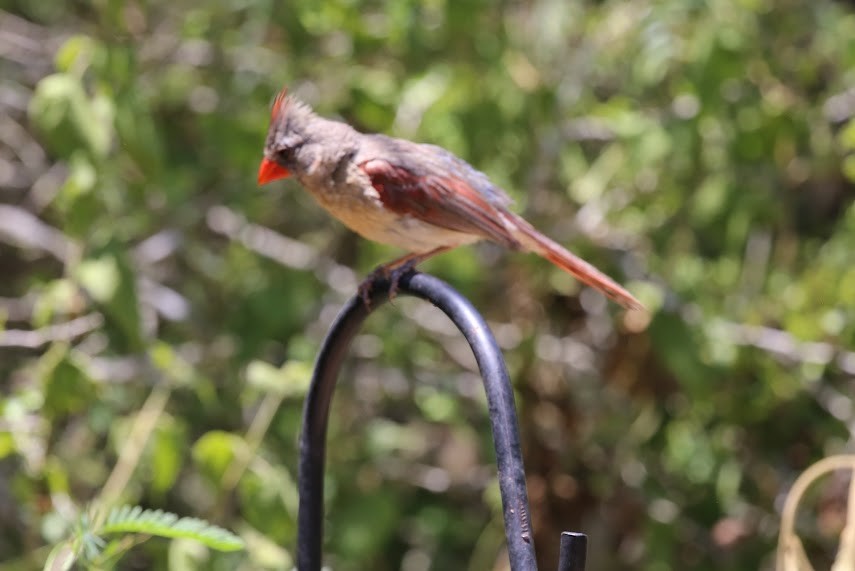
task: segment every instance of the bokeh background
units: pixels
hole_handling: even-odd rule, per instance
[[[203,518],[238,532],[250,546],[241,554],[212,554],[184,542],[149,541],[121,561],[124,569],[291,569],[295,538],[297,437],[303,395],[319,341],[363,274],[400,253],[359,239],[325,214],[293,180],[258,189],[255,179],[273,95],[285,84],[324,115],[342,118],[359,128],[443,145],[484,171],[516,199],[516,208],[538,227],[626,284],[650,309],[650,316],[627,314],[540,259],[480,245],[444,255],[424,267],[454,285],[484,313],[502,344],[516,389],[540,567],[555,568],[560,530],[590,534],[589,569],[771,569],[783,498],[795,477],[818,458],[852,449],[855,324],[855,13],[852,2],[821,0],[454,1],[260,0],[2,0],[0,12],[0,570],[37,569],[89,501],[126,502]],[[421,302],[400,298],[368,320],[336,395],[330,436],[325,554],[332,570],[504,570],[503,528],[485,400],[470,352],[446,318]],[[845,518],[846,473],[813,488],[798,527],[816,569],[829,568]]]

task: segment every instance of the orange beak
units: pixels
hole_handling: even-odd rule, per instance
[[[290,171],[286,168],[267,158],[264,158],[261,163],[258,173],[258,184],[263,185],[276,180],[286,178],[291,175]]]

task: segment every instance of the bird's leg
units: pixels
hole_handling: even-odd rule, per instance
[[[366,306],[370,308],[370,296],[372,288],[377,281],[386,280],[390,281],[389,292],[389,300],[393,300],[397,292],[400,279],[405,275],[410,272],[419,264],[427,259],[451,249],[447,246],[442,246],[426,252],[408,254],[378,267],[369,274],[359,287],[358,292]]]

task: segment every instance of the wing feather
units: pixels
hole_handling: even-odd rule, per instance
[[[406,168],[383,159],[371,159],[358,165],[367,174],[385,207],[401,215],[408,215],[443,228],[465,233],[478,235],[513,249],[519,249],[521,245],[508,228],[503,208],[494,204],[462,177],[443,176],[431,173],[420,175]]]

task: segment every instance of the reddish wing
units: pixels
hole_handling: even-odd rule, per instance
[[[390,210],[401,215],[408,215],[440,227],[465,233],[479,235],[515,250],[521,246],[505,226],[503,213],[463,179],[443,177],[431,174],[420,176],[403,167],[398,166],[381,159],[372,159],[361,164],[360,168],[368,175],[383,204]]]

